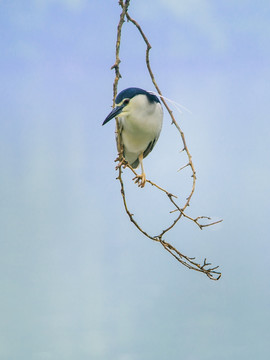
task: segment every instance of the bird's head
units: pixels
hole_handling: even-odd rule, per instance
[[[120,92],[117,96],[115,101],[116,105],[115,107],[109,114],[104,121],[102,125],[106,124],[109,121],[115,117],[125,115],[123,116],[127,116],[132,112],[139,106],[143,103],[136,100],[138,99],[137,95],[143,95],[143,97],[147,103],[151,104],[152,103],[160,102],[157,96],[146,91],[142,89],[131,87],[133,88],[128,88]]]

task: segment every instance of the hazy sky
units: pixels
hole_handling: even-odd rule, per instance
[[[156,79],[164,95],[184,105],[192,112],[175,113],[184,132],[197,172],[197,187],[188,212],[192,216],[206,215],[225,220],[221,225],[201,231],[192,223],[183,219],[165,238],[186,255],[195,256],[199,262],[206,258],[222,270],[222,278],[217,282],[210,281],[205,275],[184,268],[159,245],[142,236],[130,222],[124,210],[114,167],[116,154],[113,120],[102,128],[102,123],[111,109],[114,56],[117,24],[121,10],[117,1],[53,0],[4,1],[0,2],[1,45],[0,68],[0,148],[1,173],[0,180],[0,360],[180,360],[266,359],[269,354],[270,325],[269,250],[269,167],[270,29],[270,1],[150,0],[131,0],[130,13],[142,26],[152,46],[151,60]],[[163,130],[157,145],[144,163],[147,176],[169,190],[178,193],[180,204],[187,195],[192,182],[188,169],[178,173],[177,169],[185,164],[184,154],[178,152],[182,147],[166,113]],[[155,235],[171,221],[170,207],[163,196],[148,185],[138,190],[125,173],[128,203],[136,217],[150,233]],[[145,46],[133,24],[124,23],[122,37],[119,91],[131,85],[154,91],[145,66]]]

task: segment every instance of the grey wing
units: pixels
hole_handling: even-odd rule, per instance
[[[146,149],[143,154],[144,159],[153,149],[158,139],[158,137],[156,138],[148,144],[148,145]]]
[[[143,154],[143,158],[145,158],[153,149],[158,139],[158,138],[157,136],[154,140],[149,143],[146,149]],[[139,160],[138,158],[130,165],[134,168],[137,168],[139,164]]]

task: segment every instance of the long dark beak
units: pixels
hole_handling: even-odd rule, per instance
[[[124,106],[122,105],[120,106],[116,106],[110,113],[106,118],[103,123],[102,125],[106,124],[108,122],[119,114],[120,114]]]

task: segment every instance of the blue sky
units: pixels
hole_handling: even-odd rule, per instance
[[[111,108],[114,54],[117,25],[120,13],[119,1],[53,0],[5,1],[0,2],[1,45],[0,70],[1,75],[0,144],[1,175],[0,180],[1,209],[0,222],[0,360],[70,360],[77,359],[156,360],[184,358],[190,360],[265,359],[269,352],[270,294],[269,285],[269,156],[270,34],[270,6],[268,1],[219,1],[195,0],[191,1],[161,0],[155,1],[131,0],[130,13],[142,26],[152,46],[151,60],[156,79],[164,95],[186,106],[192,113],[175,114],[186,136],[198,176],[196,191],[189,210],[191,216],[205,215],[225,219],[221,225],[201,231],[193,224],[184,219],[165,238],[184,253],[201,261],[204,257],[220,266],[223,275],[219,282],[212,282],[201,274],[183,268],[158,245],[143,237],[130,222],[124,211],[114,166],[116,154],[113,122],[100,126]],[[185,162],[177,135],[171,126],[169,116],[165,113],[163,130],[157,145],[144,163],[147,176],[184,199],[191,183],[188,171],[176,172]],[[145,46],[133,25],[125,23],[123,27],[119,91],[131,85],[154,91],[144,63]],[[155,233],[171,219],[170,208],[162,196],[151,188],[137,189],[125,174],[128,200],[134,214],[151,233]]]

